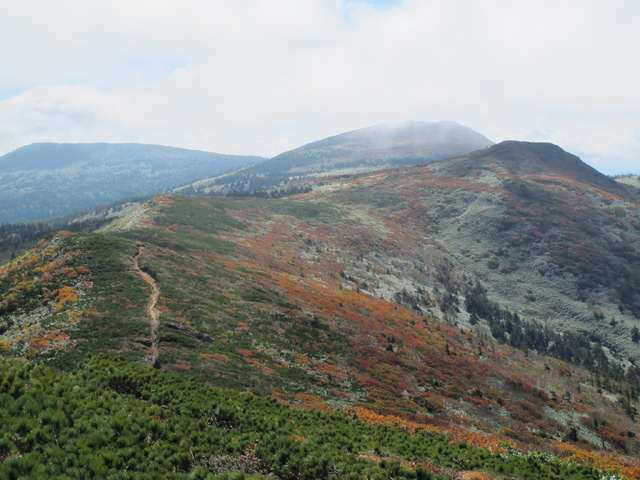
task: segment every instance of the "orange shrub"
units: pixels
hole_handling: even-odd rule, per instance
[[[67,286],[63,286],[65,287],[60,288],[56,296],[56,300],[57,306],[56,311],[60,311],[67,303],[73,303],[78,300],[78,296],[76,290]]]
[[[200,357],[204,359],[211,359],[225,362],[229,360],[229,357],[223,354],[217,353],[213,353],[215,354],[200,354]]]

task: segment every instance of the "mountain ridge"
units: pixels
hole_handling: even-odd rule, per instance
[[[209,388],[230,388],[258,400],[262,395],[306,412],[328,410],[340,417],[395,428],[411,435],[446,434],[450,444],[483,449],[484,460],[475,463],[434,452],[423,465],[450,478],[590,478],[599,479],[614,472],[630,480],[640,474],[640,423],[636,420],[640,403],[640,198],[609,184],[557,146],[509,142],[439,161],[356,174],[304,179],[292,195],[275,198],[248,196],[243,198],[160,195],[97,233],[58,233],[0,269],[0,339],[3,355],[57,366],[71,372],[85,372],[83,362],[105,365],[103,384],[111,397],[149,401],[191,413],[235,434],[240,423],[219,409],[202,417],[200,404],[178,407],[146,382],[173,372]],[[419,475],[408,449],[393,450],[383,442],[376,447],[349,444],[349,451],[386,467],[388,460],[400,460],[412,476]],[[292,426],[279,458],[307,444],[308,431]],[[527,467],[492,467],[493,451],[511,460],[520,455]],[[113,362],[90,357],[97,352],[122,356],[135,367],[113,367]],[[543,474],[537,462],[567,462],[569,471]],[[193,470],[198,458],[184,444],[182,472]],[[119,375],[119,370],[138,371],[149,357],[160,372]],[[278,460],[256,447],[255,453],[276,472]],[[334,478],[347,470],[339,470],[308,474],[309,478]],[[247,428],[266,428],[270,420],[263,417]],[[604,471],[586,471],[586,464]]]
[[[26,146],[0,157],[0,223],[22,223],[40,221],[127,198],[156,194],[204,176],[233,169],[238,166],[257,161],[259,157],[243,157],[154,145],[97,143],[93,144],[68,144],[38,143]]]
[[[129,161],[151,161],[161,153],[168,152],[180,153],[184,156],[198,154],[207,157],[211,155],[216,155],[232,157],[236,156],[178,147],[133,142],[119,143],[102,142],[80,143],[35,142],[12,151],[0,157],[0,171],[11,171],[17,168],[24,169],[55,169],[67,167],[75,163],[80,163],[98,160],[106,156],[112,158],[112,152],[125,157],[130,157]],[[48,161],[54,160],[54,165],[39,163],[45,157]],[[20,163],[12,166],[10,162]]]

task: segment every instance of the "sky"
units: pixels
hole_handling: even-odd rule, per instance
[[[132,142],[161,144],[223,153],[271,156],[322,138],[381,123],[407,120],[454,121],[480,132],[494,141],[515,140],[554,142],[604,173],[640,173],[640,1],[636,0],[114,0],[0,1],[0,155],[33,142]]]

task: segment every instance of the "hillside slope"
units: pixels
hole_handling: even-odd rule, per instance
[[[636,479],[640,470],[637,414],[640,379],[636,366],[639,345],[633,341],[639,299],[637,290],[638,200],[634,193],[600,178],[555,146],[517,143],[419,166],[397,168],[366,174],[309,181],[310,192],[282,199],[161,196],[112,224],[104,233],[59,234],[0,269],[0,336],[3,354],[71,369],[96,352],[114,354],[219,387],[272,397],[300,409],[331,410],[374,424],[385,424],[410,432],[445,433],[451,441],[481,448],[549,452],[570,462],[586,463]],[[385,461],[401,457],[409,467],[411,454],[390,457],[390,450],[370,451],[354,446],[361,456]],[[447,473],[455,478],[470,478],[464,463]],[[432,472],[451,463],[430,456]],[[148,312],[158,311],[158,325],[155,331]],[[488,478],[504,478],[485,464]],[[305,435],[297,431],[291,438],[303,443]],[[569,478],[569,474],[556,473],[547,478]],[[149,277],[136,273],[136,263]]]
[[[444,185],[452,184],[444,194],[449,196],[449,207],[436,206],[438,230],[434,237],[445,245],[464,271],[479,278],[502,304],[523,315],[538,319],[557,328],[583,329],[603,336],[606,344],[636,362],[640,361],[640,352],[636,343],[629,342],[633,328],[637,328],[640,315],[640,253],[640,224],[638,192],[603,175],[554,145],[505,142],[484,151],[442,162],[437,173]],[[450,182],[457,178],[469,183],[464,192]]]
[[[154,145],[97,143],[93,144],[69,144],[37,143],[20,148],[0,157],[0,223],[23,223],[39,221],[118,200],[161,192],[196,179],[231,170],[262,159],[257,157],[227,155]]]
[[[400,165],[414,165],[468,152],[492,145],[491,141],[473,130],[453,122],[427,122],[407,121],[407,122],[384,124],[348,132],[308,144],[234,173],[196,182],[188,189],[180,189],[189,193],[212,194],[261,190],[284,186],[291,181],[305,178],[377,170]]]

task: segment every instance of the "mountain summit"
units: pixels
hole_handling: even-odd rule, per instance
[[[410,121],[387,123],[348,132],[317,141],[280,155],[275,158],[286,158],[302,152],[339,145],[344,147],[348,145],[361,148],[361,154],[370,149],[375,152],[379,152],[383,146],[387,145],[391,152],[403,152],[406,148],[416,154],[421,154],[432,157],[447,152],[449,157],[457,150],[472,148],[476,149],[485,147],[494,143],[485,137],[469,128],[454,122],[445,121],[435,122]],[[388,152],[386,158],[392,158],[392,154]]]
[[[559,146],[549,143],[538,143],[519,141],[504,141],[487,149],[478,151],[468,156],[467,163],[467,168],[489,162],[499,162],[512,175],[559,175],[577,182],[590,184],[617,195],[625,195],[625,188],[619,183],[583,162],[580,158],[563,150]]]
[[[489,139],[467,127],[451,122],[430,122],[407,121],[396,123],[387,123],[344,133],[311,143],[279,155],[271,159],[230,174],[204,180],[192,185],[196,193],[226,193],[236,191],[251,191],[279,187],[291,181],[311,177],[358,173],[398,166],[413,165],[432,161],[481,149],[494,144]]]

